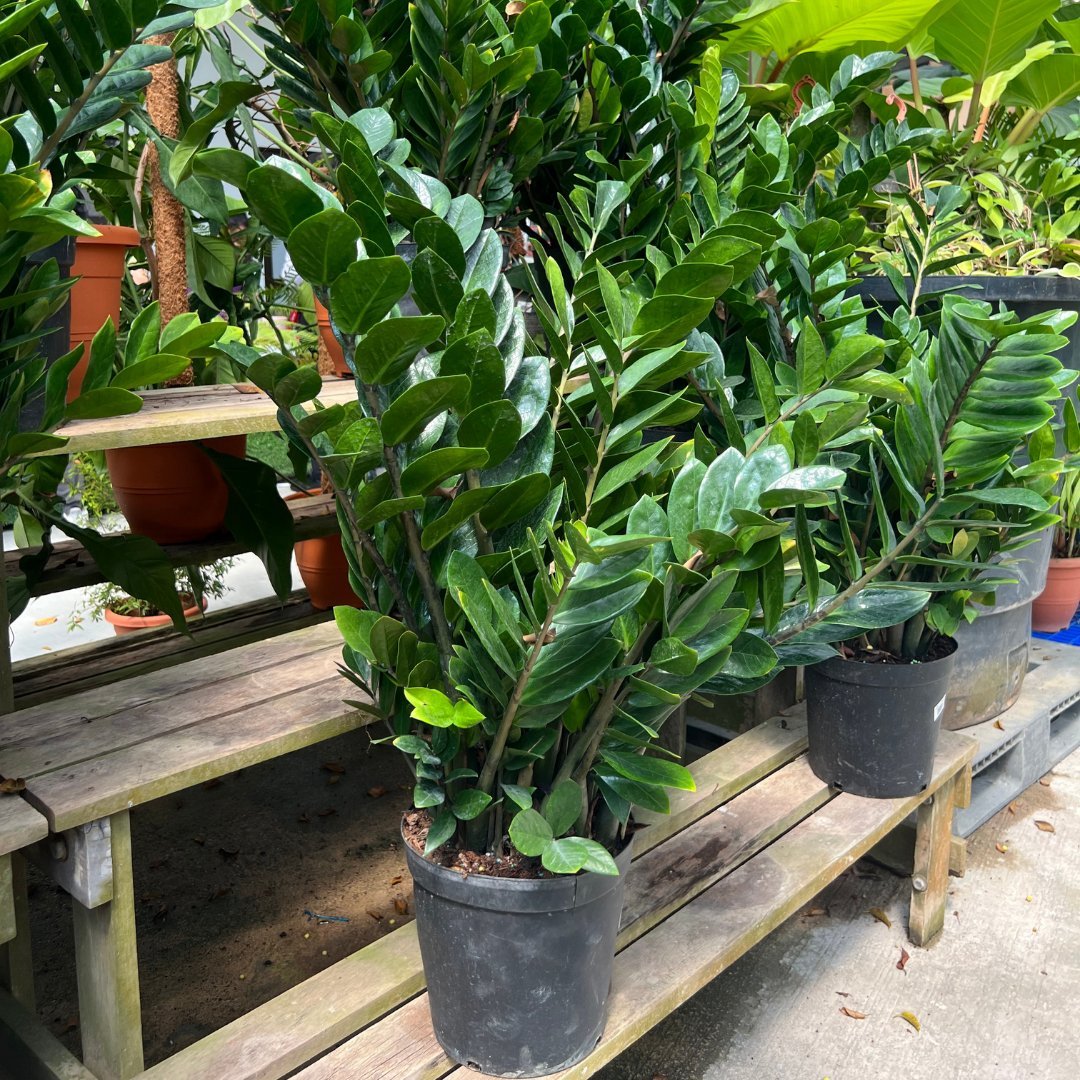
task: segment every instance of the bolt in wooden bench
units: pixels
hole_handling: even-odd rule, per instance
[[[914,943],[926,946],[942,929],[945,911],[952,810],[967,798],[973,742],[955,733],[943,732],[930,786],[920,797],[878,801],[834,792],[812,774],[805,759],[805,726],[799,715],[771,719],[693,764],[698,791],[673,796],[671,816],[655,817],[635,838],[635,859],[628,879],[609,1021],[601,1045],[584,1061],[560,1076],[589,1077],[801,907],[916,809],[918,833],[909,933]],[[288,1075],[296,1080],[465,1080],[478,1074],[453,1065],[442,1052],[432,1034],[414,925],[408,924],[145,1072],[142,1080],[277,1080]]]
[[[0,727],[0,777],[24,777],[26,810],[44,825],[43,814],[52,835],[35,857],[72,896],[84,1063],[102,1080],[125,1080],[144,1068],[136,949],[129,809],[151,800],[361,727],[373,717],[341,702],[351,687],[339,675],[340,637],[334,624],[323,624],[7,715]],[[0,815],[0,842],[6,832]]]

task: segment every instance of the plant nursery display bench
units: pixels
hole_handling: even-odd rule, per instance
[[[129,811],[146,802],[369,724],[371,716],[341,703],[343,685],[335,670],[340,657],[339,637],[333,624],[323,624],[9,714],[0,737],[0,777],[25,780],[24,798],[4,797],[0,804],[0,932],[6,927],[4,908],[6,852],[22,848],[72,895],[80,1011],[85,1063],[102,1080],[128,1077],[142,1070],[143,1060],[133,892]],[[13,805],[25,820],[16,834],[8,824]],[[28,977],[28,937],[19,932],[25,960],[24,979]]]
[[[873,800],[835,792],[812,774],[805,758],[805,725],[797,714],[771,719],[692,764],[697,791],[673,796],[671,816],[653,818],[635,835],[635,858],[628,876],[608,1024],[600,1044],[590,1056],[560,1076],[589,1077],[784,921],[915,811],[918,823],[909,934],[915,945],[928,945],[942,929],[946,902],[952,811],[967,802],[974,742],[963,735],[943,732],[928,790],[912,798]],[[464,1080],[474,1072],[454,1065],[439,1048],[431,1027],[415,927],[412,923],[375,942],[147,1071],[144,1080],[190,1080],[194,1077],[227,1077],[232,1080],[379,1078],[383,1080]]]

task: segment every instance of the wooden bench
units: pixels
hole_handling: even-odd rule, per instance
[[[25,798],[47,821],[52,836],[36,858],[73,897],[80,1018],[85,1064],[102,1080],[125,1080],[144,1068],[136,949],[129,810],[143,803],[369,724],[372,716],[343,704],[350,687],[339,675],[340,637],[334,625],[325,623],[285,635],[10,714],[0,726],[0,776],[25,778]]]
[[[635,860],[629,873],[609,1019],[601,1044],[586,1060],[560,1076],[589,1077],[806,903],[915,810],[919,816],[909,931],[913,943],[928,945],[944,926],[952,811],[969,797],[972,741],[957,733],[942,733],[932,781],[924,794],[905,799],[871,800],[832,791],[812,774],[805,759],[805,723],[797,713],[772,719],[694,763],[697,792],[675,795],[670,816],[652,818],[635,839]],[[478,1074],[449,1062],[432,1033],[415,928],[411,923],[352,955],[144,1073],[143,1080],[275,1080],[287,1076],[300,1080],[465,1080]]]

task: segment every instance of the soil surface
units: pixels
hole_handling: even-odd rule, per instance
[[[925,655],[916,659],[897,655],[887,650],[870,647],[866,648],[853,648],[847,645],[841,646],[841,653],[846,659],[863,663],[894,665],[910,665],[918,663],[929,663],[949,656],[956,651],[957,646],[954,639],[940,636],[933,640]]]
[[[465,877],[475,874],[505,878],[532,879],[548,878],[554,876],[543,868],[539,859],[526,857],[511,848],[509,852],[501,855],[482,853],[454,848],[447,844],[440,848],[429,857],[429,861],[458,873]],[[425,810],[409,811],[405,816],[403,832],[406,841],[418,854],[423,855],[427,836],[432,823],[431,815]]]
[[[411,885],[400,835],[401,814],[411,803],[412,779],[401,753],[389,745],[375,746],[362,730],[132,810],[133,858],[146,1061],[150,1066],[412,919]],[[39,1010],[42,1020],[77,1054],[80,1049],[70,900],[51,880],[31,868],[31,921]]]

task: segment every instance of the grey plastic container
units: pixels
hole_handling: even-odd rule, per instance
[[[617,858],[619,877],[587,873],[571,876],[524,880],[475,875],[467,877],[429,862],[404,843],[413,882],[417,927],[434,1030],[439,1043],[452,1060],[490,1075],[518,1078],[542,1076],[565,1069],[588,1055],[598,1043],[606,1021],[616,938],[622,909],[625,877],[632,856],[629,844]]]
[[[1017,701],[1029,666],[1032,603],[1045,586],[1053,539],[1053,528],[1048,528],[1031,544],[1016,554],[1011,570],[1018,580],[997,590],[995,603],[970,624],[962,624],[955,635],[959,646],[953,671],[943,723],[948,730],[959,730],[994,718]]]

